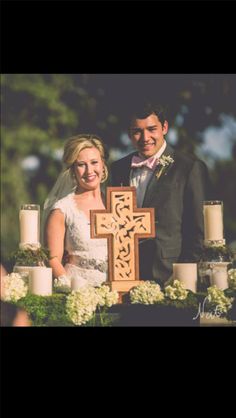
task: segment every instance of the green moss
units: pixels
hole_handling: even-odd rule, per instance
[[[73,324],[67,316],[65,309],[66,295],[60,294],[53,294],[55,295],[45,297],[41,296],[33,295],[28,295],[24,298],[20,299],[17,303],[17,305],[25,309],[28,313],[32,321],[32,326],[73,326]]]

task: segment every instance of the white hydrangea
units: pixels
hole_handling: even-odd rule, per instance
[[[228,278],[229,284],[229,288],[233,290],[236,290],[236,269],[230,269],[228,272]]]
[[[86,286],[81,288],[76,291],[72,291],[70,295],[68,295],[66,303],[66,310],[67,314],[71,320],[75,325],[80,325],[84,324],[91,319],[96,309],[98,301],[98,297],[94,287],[90,286]]]
[[[173,163],[174,161],[175,160],[171,157],[170,156],[170,155],[167,156],[163,155],[163,156],[159,158],[159,164],[163,166],[163,167],[168,166],[168,165]]]
[[[189,291],[185,289],[182,283],[178,280],[174,280],[173,284],[165,287],[165,296],[172,300],[184,300],[187,298]]]
[[[163,155],[163,156],[159,158],[159,163],[158,170],[156,174],[157,179],[165,172],[170,164],[174,163],[174,161],[172,157],[171,158],[169,154],[168,156]]]
[[[119,295],[117,291],[111,291],[108,285],[102,285],[102,286],[95,289],[98,299],[98,306],[102,307],[103,306],[110,307],[115,304],[118,303]]]
[[[216,287],[216,285],[212,286],[207,289],[207,298],[210,304],[210,305],[217,306],[218,311],[222,312],[223,313],[227,313],[227,312],[232,306],[233,298],[226,297],[223,290],[220,289]]]
[[[19,273],[11,273],[2,278],[3,282],[4,293],[3,296],[3,300],[15,302],[24,297],[25,297],[28,291],[28,287],[25,280],[23,279]]]
[[[54,283],[54,288],[56,292],[61,293],[70,293],[71,291],[71,279],[65,275],[62,275],[55,278]]]
[[[159,285],[154,282],[146,281],[134,288],[130,290],[130,299],[132,304],[138,303],[147,304],[154,304],[159,302],[163,300],[164,299],[164,295],[161,290]]]

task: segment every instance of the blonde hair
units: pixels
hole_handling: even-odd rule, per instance
[[[105,182],[108,177],[108,169],[105,162],[105,157],[106,151],[102,141],[97,135],[89,134],[81,134],[76,136],[75,136],[68,139],[64,147],[63,161],[67,167],[71,169],[78,156],[81,151],[87,148],[96,148],[99,152],[102,160],[104,164],[104,171],[103,176],[101,180],[101,183]]]

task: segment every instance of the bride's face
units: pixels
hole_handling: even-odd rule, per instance
[[[79,153],[78,157],[74,164],[74,170],[77,182],[79,187],[83,189],[89,190],[93,190],[100,186],[101,180],[103,175],[103,171],[104,165],[100,153],[98,149],[94,147],[95,148],[87,148],[83,150]]]

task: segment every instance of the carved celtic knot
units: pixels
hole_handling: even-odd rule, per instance
[[[118,289],[126,289],[132,285],[132,282],[137,281],[139,277],[138,266],[138,238],[155,237],[154,208],[145,209],[136,207],[136,190],[132,187],[112,187],[107,189],[107,210],[94,210],[91,217],[91,229],[92,237],[97,238],[108,238],[109,246],[108,245],[109,255],[109,273],[110,281],[116,283]]]

